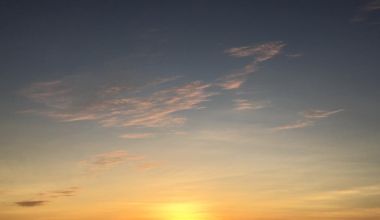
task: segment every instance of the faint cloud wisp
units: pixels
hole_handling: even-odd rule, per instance
[[[354,22],[362,22],[367,20],[372,13],[376,11],[380,11],[380,0],[375,0],[371,1],[361,7],[355,16],[352,20]]]
[[[254,57],[254,60],[245,65],[242,69],[238,70],[233,73],[223,77],[223,78],[219,79],[220,82],[217,85],[226,90],[231,90],[240,88],[245,81],[247,80],[247,76],[255,72],[258,67],[258,64],[271,59],[280,54],[281,50],[287,45],[280,41],[272,41],[274,42],[269,42],[253,46],[245,46],[232,48],[225,50],[225,53],[233,57],[239,58],[250,57]]]
[[[311,126],[315,124],[315,122],[322,119],[338,113],[344,111],[344,109],[340,109],[329,111],[321,110],[317,110],[313,109],[315,110],[309,110],[299,113],[301,114],[303,118],[295,122],[275,127],[272,130],[276,131],[287,130],[303,128]]]
[[[80,161],[80,164],[83,165],[87,173],[91,174],[95,174],[106,171],[118,166],[125,164],[129,162],[136,166],[140,170],[146,170],[156,168],[162,164],[157,162],[147,160],[145,156],[134,155],[130,154],[126,151],[122,150],[117,150],[115,151],[106,152],[104,153],[95,155],[85,160]]]

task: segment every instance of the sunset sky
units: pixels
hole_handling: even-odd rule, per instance
[[[158,1],[75,0],[43,1],[0,0],[0,220],[379,220],[380,214],[380,0],[310,0]]]

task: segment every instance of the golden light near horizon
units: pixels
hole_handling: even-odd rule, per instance
[[[203,205],[197,203],[189,202],[184,202],[182,203],[169,203],[161,205],[158,208],[158,216],[159,214],[161,220],[211,220],[210,214],[207,211]]]

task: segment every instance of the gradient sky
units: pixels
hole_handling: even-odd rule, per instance
[[[303,220],[380,220],[380,102],[379,76],[380,62],[380,1],[366,0],[201,1],[40,1],[0,0],[0,7],[0,107],[0,219],[9,220]]]

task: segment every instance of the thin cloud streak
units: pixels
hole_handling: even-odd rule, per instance
[[[235,102],[234,103],[235,107],[234,109],[238,111],[251,110],[256,110],[264,108],[267,106],[267,103],[261,102],[250,102],[249,100],[243,99],[237,99],[233,101]]]
[[[47,203],[49,201],[39,200],[25,200],[21,201],[15,202],[16,205],[23,207],[32,207],[41,206]]]
[[[232,48],[225,50],[225,53],[229,54],[230,56],[239,58],[246,57],[254,56],[256,62],[262,62],[271,59],[275,56],[279,54],[282,49],[285,45],[285,44],[280,41],[273,41],[275,42],[270,42],[254,46],[245,46]]]
[[[330,116],[338,113],[344,111],[344,109],[338,109],[336,110],[329,111],[321,110],[310,110],[304,111],[299,114],[301,114],[303,118],[292,123],[287,124],[272,128],[273,131],[289,130],[303,128],[308,127],[313,125],[318,121],[324,118],[328,118]]]
[[[15,203],[15,204],[21,207],[33,207],[45,205],[46,203],[54,201],[56,199],[64,197],[68,197],[75,196],[78,192],[80,188],[75,186],[64,188],[63,189],[47,191],[36,194],[37,198],[39,199],[28,200],[24,200],[16,202]]]
[[[77,194],[79,190],[79,187],[70,187],[66,188],[58,190],[50,191],[39,193],[40,196],[47,197],[55,198],[64,197],[68,197],[73,196]]]
[[[272,130],[276,131],[287,130],[303,128],[311,126],[315,123],[313,122],[315,121],[307,120],[302,119],[297,121],[296,122],[283,125],[273,128]]]
[[[150,138],[154,136],[154,134],[150,133],[125,133],[127,134],[123,134],[118,137],[120,137],[124,139],[141,139]]]
[[[130,156],[128,152],[121,150],[117,151],[113,151],[95,155],[88,159],[80,162],[83,165],[90,171],[101,171],[110,169],[126,162],[127,161],[129,156]]]
[[[331,111],[317,110],[311,110],[305,111],[302,113],[303,117],[312,119],[325,118],[330,116],[331,115],[344,111],[344,109],[338,109],[336,110]]]
[[[159,167],[160,164],[156,162],[147,160],[144,156],[137,155],[133,155],[124,150],[118,150],[114,151],[107,152],[95,155],[85,160],[80,161],[80,164],[84,166],[86,172],[92,173],[96,173],[103,172],[124,164],[130,163],[136,166],[140,170],[144,170],[151,169]]]

